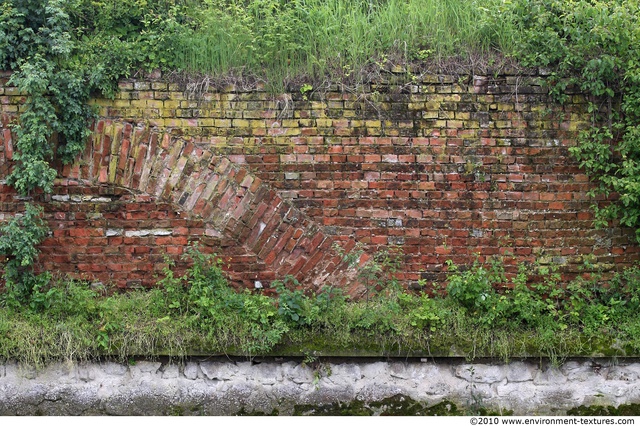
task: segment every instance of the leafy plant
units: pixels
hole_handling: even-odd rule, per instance
[[[388,296],[398,293],[401,288],[396,274],[400,269],[403,254],[401,247],[397,246],[385,247],[375,252],[371,258],[366,261],[363,265],[356,265],[364,251],[360,245],[356,245],[354,249],[347,253],[343,248],[336,244],[332,247],[346,265],[357,270],[356,278],[365,287],[365,296],[368,302],[370,297],[384,292]]]
[[[309,323],[311,319],[308,310],[309,300],[300,289],[291,290],[286,287],[287,284],[296,288],[301,284],[292,276],[286,276],[283,281],[278,280],[273,282],[272,285],[275,288],[278,295],[278,314],[283,317],[288,321],[291,321],[297,324],[302,324]]]
[[[308,93],[312,91],[313,90],[313,86],[309,84],[303,84],[301,88],[300,87],[300,92],[302,95],[304,101],[308,100]]]
[[[51,277],[48,273],[38,275],[33,272],[33,265],[37,258],[38,253],[37,246],[47,235],[48,229],[46,224],[42,217],[43,208],[26,203],[24,213],[16,216],[0,227],[0,253],[6,257],[3,278],[5,282],[5,290],[0,296],[0,300],[6,305],[13,306],[21,304],[28,304],[35,309],[41,305],[46,305],[51,293],[43,295],[39,292],[47,285]]]
[[[461,305],[473,312],[487,312],[492,305],[492,302],[496,295],[493,285],[500,282],[500,276],[490,269],[485,268],[476,261],[471,267],[464,271],[460,271],[459,268],[448,259],[447,264],[451,273],[448,280],[447,291],[448,296]]]
[[[551,73],[547,80],[551,95],[561,103],[569,99],[568,89],[572,87],[587,96],[589,102],[587,111],[591,116],[591,123],[580,132],[577,145],[569,149],[580,165],[598,185],[590,194],[610,199],[608,203],[599,203],[594,206],[597,226],[607,226],[613,219],[636,230],[636,239],[640,241],[640,133],[637,128],[640,122],[640,36],[637,30],[640,24],[640,14],[637,0],[563,2],[559,0],[536,0],[515,2],[515,16],[522,33],[518,46],[525,65],[541,66],[550,69]],[[617,198],[610,198],[616,192]]]

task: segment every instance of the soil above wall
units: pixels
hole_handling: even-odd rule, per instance
[[[163,79],[122,80],[116,100],[94,99],[99,115],[84,155],[73,165],[62,167],[54,194],[34,197],[45,206],[52,233],[42,246],[41,267],[124,287],[152,286],[169,258],[181,263],[180,257],[189,241],[200,241],[207,250],[221,253],[235,285],[253,288],[258,280],[263,285],[291,273],[311,289],[327,281],[347,282],[332,247],[335,242],[351,250],[357,242],[369,253],[392,246],[402,249],[401,279],[406,286],[415,286],[419,280],[443,281],[447,260],[468,265],[478,253],[481,261],[495,255],[504,256],[512,274],[520,261],[558,266],[567,280],[581,273],[585,261],[608,273],[637,262],[640,253],[630,230],[614,227],[595,231],[588,192],[592,185],[568,154],[578,131],[588,125],[585,98],[575,93],[564,106],[555,105],[548,97],[539,75],[463,76],[423,75],[410,79],[403,73],[390,73],[385,80],[351,88],[340,87],[275,96],[258,89],[246,91],[231,86],[222,91],[189,91]],[[0,84],[0,170],[5,177],[10,169],[14,143],[9,125],[18,115],[25,98],[6,84],[6,74]],[[23,201],[4,184],[0,188],[0,218],[7,219],[21,210]],[[225,185],[211,186],[214,179],[224,179]]]

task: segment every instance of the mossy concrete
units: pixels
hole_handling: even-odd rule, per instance
[[[253,359],[208,358],[175,363],[169,360],[133,361],[126,365],[110,362],[82,364],[57,364],[38,370],[13,363],[0,364],[0,415],[375,415],[544,415],[637,413],[640,405],[640,391],[635,384],[640,377],[640,362],[581,359],[555,366],[542,361],[516,361],[508,364],[485,362],[468,363],[456,358],[391,360],[351,359]]]

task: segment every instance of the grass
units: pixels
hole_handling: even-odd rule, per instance
[[[487,55],[493,52],[510,52],[513,47],[514,29],[506,15],[509,11],[501,0],[482,1],[482,8],[475,0],[301,0],[295,1],[257,0],[249,1],[206,1],[205,8],[194,15],[195,29],[184,34],[176,49],[176,64],[179,69],[218,76],[238,74],[259,75],[272,82],[286,82],[301,78],[343,80],[353,76],[372,64],[384,67],[393,64],[404,64],[414,61],[439,61],[454,56],[464,58],[480,54]]]
[[[54,361],[90,360],[108,357],[124,362],[132,357],[208,355],[224,354],[251,357],[261,355],[318,356],[460,356],[469,359],[488,357],[506,360],[523,357],[546,357],[557,363],[570,356],[636,356],[640,351],[640,320],[635,313],[638,307],[639,270],[634,268],[618,276],[604,288],[596,281],[579,280],[558,291],[552,274],[543,282],[526,284],[525,270],[510,283],[511,290],[495,291],[504,277],[499,263],[476,265],[465,271],[458,271],[452,264],[447,295],[432,297],[425,293],[408,293],[398,288],[385,270],[378,275],[366,274],[368,281],[374,280],[368,299],[350,301],[335,289],[326,289],[318,295],[307,295],[297,288],[297,282],[292,278],[271,284],[279,292],[276,298],[247,290],[238,292],[229,287],[216,259],[191,250],[193,266],[184,277],[177,277],[168,269],[158,288],[111,295],[99,294],[86,283],[60,280],[30,296],[37,304],[25,299],[21,305],[5,291],[0,296],[0,359],[11,359],[38,367]]]

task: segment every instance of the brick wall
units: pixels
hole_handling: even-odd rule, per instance
[[[122,81],[116,100],[94,99],[100,117],[83,156],[75,165],[62,168],[54,195],[37,197],[45,204],[53,235],[42,245],[42,266],[78,276],[122,285],[152,285],[167,256],[178,260],[189,240],[200,240],[204,246],[219,252],[227,262],[231,277],[239,285],[252,287],[256,280],[266,283],[290,273],[298,276],[307,286],[317,287],[328,281],[347,282],[349,277],[331,247],[336,242],[350,250],[358,241],[370,252],[395,244],[403,250],[403,268],[400,277],[408,286],[420,279],[442,281],[446,260],[468,265],[478,252],[481,259],[502,254],[509,265],[528,260],[558,265],[569,280],[586,260],[612,272],[637,260],[639,252],[628,229],[594,230],[587,192],[592,186],[567,153],[579,129],[587,125],[585,100],[577,94],[562,108],[550,102],[537,75],[467,76],[428,75],[409,80],[401,74],[390,74],[387,80],[350,88],[332,87],[307,94],[293,93],[275,96],[259,89],[241,90],[234,87],[193,93],[161,78]],[[2,113],[0,170],[7,174],[13,148],[8,123],[18,115],[23,100],[15,89],[2,84],[0,90]],[[1,187],[1,215],[8,216],[20,210],[21,202],[9,188]]]

